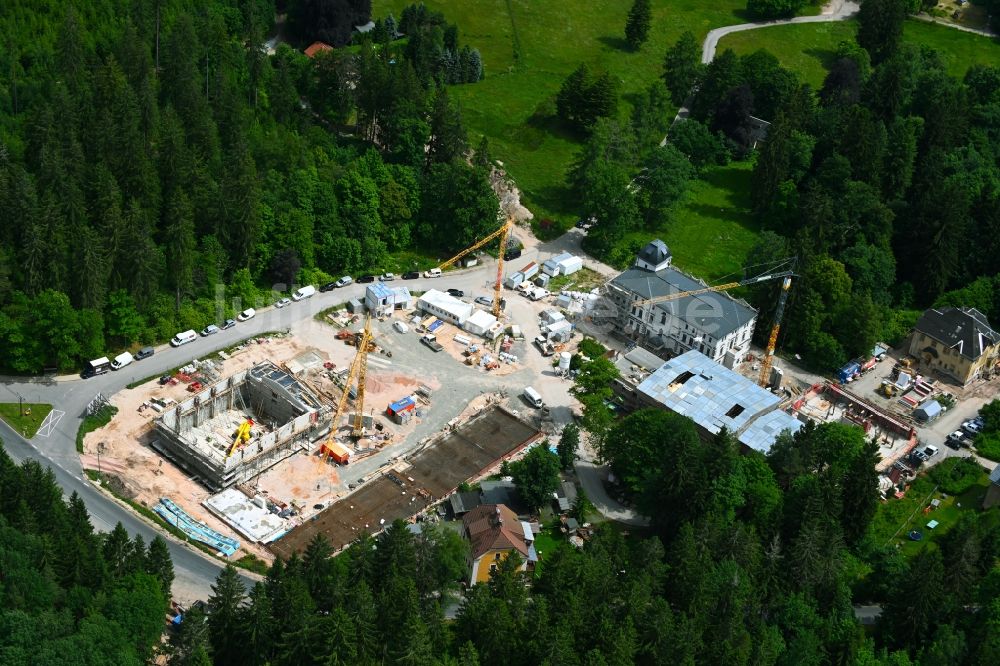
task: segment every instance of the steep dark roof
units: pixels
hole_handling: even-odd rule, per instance
[[[979,359],[988,347],[1000,343],[1000,334],[991,328],[986,316],[975,308],[965,308],[946,307],[926,310],[916,324],[915,330],[940,342],[948,348],[955,349],[960,355],[973,361]]]
[[[520,522],[515,514],[505,505],[485,504],[477,507],[463,516],[463,521],[470,544],[473,558],[477,558],[492,550],[503,550],[516,549],[524,558],[528,557],[528,547]]]
[[[743,301],[738,301],[722,292],[712,292],[659,303],[653,306],[681,318],[688,324],[708,333],[716,339],[721,339],[755,318],[757,313]],[[655,272],[636,268],[628,269],[612,280],[613,284],[643,299],[702,289],[707,285],[671,266]],[[658,324],[658,317],[654,324]]]
[[[665,243],[661,240],[657,239],[647,244],[638,254],[638,258],[654,266],[659,264],[671,257],[671,252]]]

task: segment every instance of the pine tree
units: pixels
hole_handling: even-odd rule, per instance
[[[213,592],[208,601],[210,611],[208,622],[211,639],[213,661],[218,666],[240,666],[241,647],[240,642],[240,630],[241,608],[246,592],[237,570],[231,565],[227,565],[220,573],[212,588]]]
[[[465,152],[467,148],[467,135],[463,124],[460,110],[450,102],[446,89],[442,87],[438,92],[434,100],[431,115],[431,136],[428,157],[429,163],[446,163],[460,158]]]
[[[557,446],[557,452],[560,462],[561,469],[565,471],[571,469],[575,460],[577,459],[577,452],[580,442],[579,428],[574,424],[569,424],[564,428]]]
[[[685,31],[678,40],[667,52],[665,59],[662,77],[671,97],[671,101],[677,106],[682,105],[694,88],[700,81],[704,73],[704,66],[701,62],[701,48],[692,31]]]
[[[177,189],[171,196],[166,213],[164,237],[167,263],[170,271],[170,283],[175,293],[175,307],[179,312],[182,296],[193,292],[194,263],[196,247],[194,214],[190,201],[182,189]]]
[[[119,521],[112,531],[105,536],[102,551],[105,561],[112,576],[116,578],[121,578],[127,573],[126,568],[127,560],[130,554],[131,542],[128,533]]]
[[[171,595],[172,584],[174,579],[174,570],[168,547],[165,540],[157,534],[150,543],[145,564],[145,571],[157,578],[164,596],[169,599]]]
[[[638,50],[647,39],[652,19],[651,5],[649,0],[634,0],[633,5],[629,12],[625,26],[625,37],[630,47],[634,50]]]

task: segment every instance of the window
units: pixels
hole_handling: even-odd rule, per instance
[[[661,325],[665,325],[667,316],[666,312],[662,312],[661,315],[660,323]]]
[[[690,379],[695,375],[689,371],[684,371],[674,380],[673,384],[679,384],[683,385]]]
[[[501,555],[500,553],[496,553],[494,556],[494,561],[499,561],[501,557]]]
[[[736,404],[726,412],[726,416],[730,418],[734,418],[739,415],[743,412],[745,408],[742,405]]]

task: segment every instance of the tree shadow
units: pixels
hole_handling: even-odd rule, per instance
[[[824,68],[824,69],[829,70],[837,60],[837,54],[834,50],[818,48],[810,48],[802,50],[804,54],[819,61]]]
[[[628,52],[632,52],[632,49],[624,38],[625,37],[604,35],[599,37],[598,36],[598,41],[612,49]]]

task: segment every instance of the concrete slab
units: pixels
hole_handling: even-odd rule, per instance
[[[229,488],[203,501],[204,506],[246,538],[261,543],[270,543],[287,532],[289,527],[285,520],[267,510],[264,499],[260,499],[261,507],[243,493],[234,488]]]

